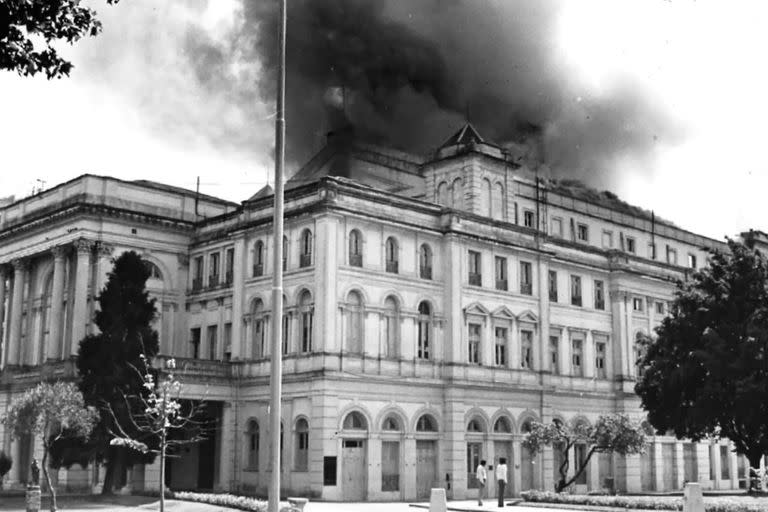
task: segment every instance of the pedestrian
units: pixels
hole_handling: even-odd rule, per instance
[[[505,488],[507,484],[507,474],[508,472],[506,462],[506,458],[500,458],[496,470],[498,498],[498,507],[504,507],[504,494]]]
[[[478,482],[478,505],[481,506],[483,505],[482,499],[483,497],[487,479],[487,472],[485,467],[486,461],[481,459],[476,469],[476,478]]]

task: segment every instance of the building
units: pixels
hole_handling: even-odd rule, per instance
[[[277,320],[271,314],[272,195],[267,187],[240,205],[156,183],[86,175],[0,209],[0,302],[3,314],[0,411],[24,389],[42,378],[71,378],[78,340],[93,330],[94,297],[104,284],[111,258],[126,250],[138,250],[151,264],[150,292],[157,298],[162,357],[175,357],[189,399],[206,398],[221,426],[214,436],[167,463],[170,488],[222,489],[265,496],[268,482],[269,331],[276,320],[284,324],[283,480],[286,491],[331,500],[396,500],[428,497],[430,487],[446,486],[454,499],[475,496],[474,466],[481,457],[493,464],[502,456],[510,460],[510,496],[531,488],[552,488],[558,462],[550,449],[533,459],[520,443],[530,421],[579,418],[587,422],[610,410],[642,417],[634,387],[637,336],[650,333],[667,312],[675,281],[706,262],[707,251],[724,243],[688,232],[612,196],[567,182],[542,179],[510,151],[488,143],[468,124],[426,158],[357,142],[349,133],[338,134],[287,183],[283,271],[285,275],[284,316]],[[746,474],[745,460],[733,454],[726,443],[692,443],[655,435],[647,455],[593,458],[577,487],[582,491],[600,489],[610,477],[622,491],[680,489],[684,481],[699,480],[705,488],[736,489]],[[12,442],[5,431],[0,440],[16,461],[9,484],[25,483],[29,458],[40,450],[30,439]],[[99,467],[58,471],[60,486],[71,488],[98,486]],[[132,469],[128,484],[135,490],[157,487],[158,463]],[[578,446],[573,461],[585,455]]]

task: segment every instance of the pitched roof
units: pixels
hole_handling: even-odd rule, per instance
[[[476,129],[470,123],[466,123],[463,127],[442,144],[440,148],[473,143],[483,143],[484,139],[480,135]]]

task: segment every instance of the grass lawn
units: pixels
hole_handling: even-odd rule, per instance
[[[159,503],[158,498],[135,496],[114,496],[110,497],[94,496],[65,496],[57,500],[59,510],[70,512],[114,511],[118,512],[159,510]],[[171,512],[213,512],[224,511],[229,512],[233,509],[210,505],[174,500],[166,500],[166,511]],[[25,502],[23,497],[17,497],[1,496],[0,501],[0,511],[7,512],[25,511]],[[41,512],[49,509],[49,500],[44,496],[42,501]]]

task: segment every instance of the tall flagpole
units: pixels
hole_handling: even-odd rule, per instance
[[[270,386],[271,393],[270,410],[270,447],[271,477],[268,495],[268,512],[278,512],[280,499],[281,453],[280,447],[281,433],[282,349],[281,345],[282,335],[283,278],[282,274],[283,246],[283,214],[284,202],[283,171],[285,152],[285,77],[286,51],[286,0],[278,0],[280,4],[280,12],[278,38],[279,42],[279,56],[277,80],[276,144],[275,149],[274,209],[273,224],[274,228],[273,277],[272,309],[273,313],[271,349],[271,363]]]

